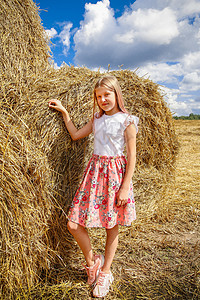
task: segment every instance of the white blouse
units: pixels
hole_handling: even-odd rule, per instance
[[[136,128],[136,133],[139,131],[137,126],[139,121],[138,117],[121,112],[118,112],[113,115],[109,115],[103,114],[99,119],[95,114],[93,126],[94,136],[94,154],[102,156],[119,156],[123,155],[125,143],[124,131],[130,124],[134,124]]]

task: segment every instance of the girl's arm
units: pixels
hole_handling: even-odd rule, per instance
[[[91,120],[84,126],[80,129],[78,130],[74,125],[70,118],[68,111],[63,107],[60,101],[56,99],[53,99],[49,101],[49,107],[61,112],[67,129],[70,134],[70,135],[73,140],[77,140],[85,137],[89,135],[92,131],[92,120]]]
[[[120,189],[118,192],[117,197],[117,206],[121,206],[126,204],[128,200],[128,195],[129,193],[131,180],[134,172],[136,160],[136,129],[134,125],[131,125],[126,128],[125,133],[125,137],[127,153],[127,162],[125,175]]]

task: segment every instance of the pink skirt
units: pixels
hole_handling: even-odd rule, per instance
[[[136,218],[135,205],[132,182],[131,181],[129,193],[128,203],[121,207],[117,207],[116,202],[117,201],[116,196],[124,178],[126,166],[126,159],[124,156],[112,157],[93,155],[88,164],[84,173],[82,181],[76,193],[71,205],[68,215],[68,219],[85,227],[103,227],[108,229],[113,227],[118,224],[128,226],[130,226],[132,221]]]

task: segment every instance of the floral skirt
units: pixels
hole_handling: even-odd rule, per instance
[[[68,215],[68,219],[85,227],[100,227],[111,228],[118,224],[129,226],[136,217],[135,208],[135,203],[133,193],[132,181],[130,187],[128,201],[126,205],[119,207],[115,204],[117,200],[116,196],[124,178],[126,166],[126,158],[123,156],[112,157],[93,155],[91,158],[84,173],[82,181],[76,193],[71,205]]]

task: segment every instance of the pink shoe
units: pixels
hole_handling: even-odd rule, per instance
[[[104,256],[102,254],[98,255],[94,254],[95,262],[93,266],[92,267],[88,267],[88,266],[82,264],[86,270],[88,277],[87,284],[91,285],[95,283],[98,277],[100,270],[101,266],[102,267],[104,263]]]
[[[105,273],[101,271],[100,270],[99,276],[96,283],[95,287],[93,291],[93,296],[96,297],[102,297],[106,296],[109,291],[110,286],[112,283],[114,279],[112,274],[110,270],[110,273]]]

